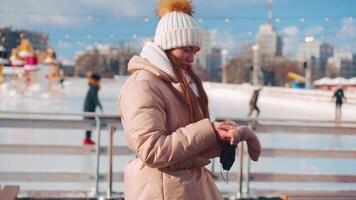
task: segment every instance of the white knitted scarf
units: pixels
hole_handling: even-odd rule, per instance
[[[172,65],[165,52],[161,49],[154,43],[150,41],[149,41],[144,44],[144,45],[142,50],[139,56],[147,60],[153,65],[165,73],[176,82],[178,83],[179,82],[177,77],[175,76]],[[189,75],[187,73],[183,73],[188,81],[189,84],[193,91],[196,96],[199,96],[198,91],[198,89],[196,85]]]

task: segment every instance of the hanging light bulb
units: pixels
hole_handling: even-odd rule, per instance
[[[93,17],[89,15],[87,18],[87,20],[91,22],[93,19]]]
[[[148,18],[150,17],[145,17],[144,20],[144,22],[148,23],[150,19]]]
[[[277,23],[281,22],[280,21],[280,18],[276,18],[275,21]]]

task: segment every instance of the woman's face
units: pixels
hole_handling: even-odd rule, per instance
[[[194,61],[194,56],[197,51],[198,53],[199,48],[191,46],[186,46],[188,47],[181,47],[173,49],[169,51],[169,56],[173,57],[173,60],[179,62],[175,64],[179,64],[180,67],[186,70],[189,69]]]

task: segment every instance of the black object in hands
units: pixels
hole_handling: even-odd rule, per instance
[[[222,146],[223,148],[220,154],[220,162],[222,165],[223,169],[229,171],[231,168],[235,160],[235,157],[237,145],[229,145],[231,144],[227,142],[223,142]]]

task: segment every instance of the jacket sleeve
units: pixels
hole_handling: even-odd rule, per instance
[[[92,89],[91,92],[91,97],[95,103],[95,107],[98,106],[102,111],[103,109],[101,103],[98,96],[98,91],[94,89]]]
[[[205,119],[178,129],[173,132],[168,132],[166,125],[167,118],[165,104],[163,97],[159,89],[151,83],[147,81],[137,81],[130,84],[124,88],[119,99],[120,113],[126,138],[129,146],[145,164],[151,167],[160,168],[167,167],[196,155],[212,146],[216,145],[217,142],[215,133],[210,123],[209,119]]]

